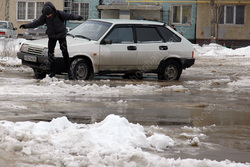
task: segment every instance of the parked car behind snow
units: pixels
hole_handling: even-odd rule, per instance
[[[43,26],[40,26],[36,28],[32,28],[26,29],[26,30],[23,34],[23,38],[28,40],[32,40],[44,38],[47,38],[47,33],[46,35],[47,26],[45,25],[41,25]]]
[[[141,77],[143,73],[157,73],[160,80],[179,80],[183,70],[192,66],[195,60],[193,56],[193,46],[187,39],[163,23],[159,22],[140,20],[125,20],[115,19],[111,20],[107,19],[94,19],[92,20],[88,20],[69,32],[67,39],[71,65],[71,71],[75,79],[82,80],[90,79],[94,74],[113,73],[123,73],[132,74],[132,78]],[[18,58],[22,59],[22,64],[26,65],[33,68],[36,78],[44,78],[49,71],[48,51],[47,44],[48,42],[46,38],[34,41],[27,41],[23,43],[20,50],[17,54]],[[55,49],[55,56],[57,67],[56,73],[59,74],[66,72],[62,55],[58,43]]]
[[[45,25],[41,25],[43,26],[40,26],[36,28],[32,28],[26,29],[26,30],[23,34],[23,38],[29,40],[34,40],[43,38],[47,38],[47,33],[46,35],[47,26]],[[67,31],[70,31],[70,28],[66,27]]]
[[[14,28],[12,22],[6,21],[0,21],[0,37],[13,38],[17,38],[17,31],[16,33],[17,28]]]

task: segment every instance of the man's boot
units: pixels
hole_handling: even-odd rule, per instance
[[[70,70],[68,70],[68,75],[64,78],[68,79],[69,80],[74,80],[74,76],[72,74]],[[67,77],[68,77],[69,78],[67,78]]]
[[[49,77],[52,78],[56,75],[55,74],[54,72],[50,72]]]

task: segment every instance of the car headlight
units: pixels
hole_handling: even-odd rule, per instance
[[[27,44],[22,44],[21,49],[20,47],[20,51],[24,52],[28,52],[28,49],[29,45]]]
[[[48,48],[44,48],[42,52],[43,57],[44,56],[47,56],[48,54]]]

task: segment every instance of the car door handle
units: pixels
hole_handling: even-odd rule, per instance
[[[127,46],[128,51],[129,50],[133,50],[131,51],[136,50],[137,50],[137,47],[135,46]]]
[[[159,46],[159,50],[168,50],[168,46]]]

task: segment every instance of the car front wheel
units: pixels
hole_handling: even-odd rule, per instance
[[[72,63],[70,69],[72,76],[73,79],[80,80],[86,80],[91,79],[93,75],[93,71],[90,64],[86,59],[78,58],[79,59],[75,59]]]
[[[158,78],[161,80],[168,80],[172,81],[175,80],[179,80],[180,76],[182,72],[182,69],[180,65],[177,61],[173,60],[169,60],[165,62],[160,69],[159,73],[158,74]]]

